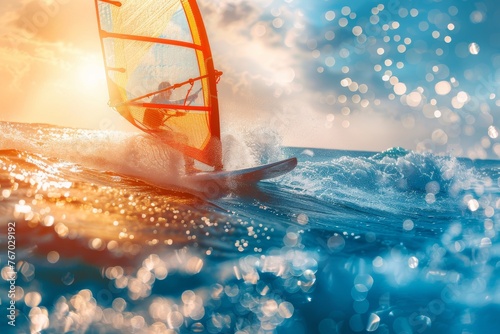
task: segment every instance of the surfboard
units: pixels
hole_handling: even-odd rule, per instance
[[[262,180],[274,178],[281,176],[293,170],[297,165],[297,158],[294,157],[272,163],[243,169],[228,171],[223,171],[203,172],[187,175],[182,177],[182,181],[188,186],[195,186],[218,187],[221,189],[235,189],[254,185]]]

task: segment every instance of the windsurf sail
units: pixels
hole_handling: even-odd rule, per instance
[[[99,32],[103,54],[111,106],[130,122],[142,130],[153,135],[185,154],[216,169],[222,169],[218,101],[216,85],[222,73],[214,69],[210,46],[200,12],[195,0],[95,0]]]

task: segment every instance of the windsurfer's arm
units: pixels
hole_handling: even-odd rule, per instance
[[[169,101],[168,103],[175,105],[190,105],[193,101],[197,99],[198,97],[199,92],[197,92],[193,94],[184,99],[181,99],[173,101]]]
[[[194,100],[198,98],[199,91],[191,95],[186,98],[186,102],[188,103],[192,103]]]
[[[193,101],[197,99],[199,94],[201,90],[201,87],[199,90],[192,94],[187,97],[186,98],[183,103],[186,105],[190,105]]]

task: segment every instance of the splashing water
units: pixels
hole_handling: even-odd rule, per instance
[[[486,332],[498,324],[492,315],[498,312],[498,294],[495,288],[498,257],[496,253],[500,202],[499,166],[497,161],[478,161],[419,153],[397,148],[378,153],[288,148],[279,152],[284,156],[295,155],[300,158],[296,170],[278,179],[260,183],[258,187],[208,201],[177,187],[156,187],[142,180],[136,162],[117,171],[109,170],[128,160],[120,160],[119,153],[131,151],[158,161],[158,147],[141,146],[146,152],[137,153],[133,135],[2,123],[5,136],[0,155],[0,177],[1,246],[7,255],[9,235],[15,237],[15,257],[10,268],[6,255],[1,255],[3,284],[7,284],[15,271],[16,329],[24,331],[72,332],[245,333],[274,332],[300,333],[401,332]],[[7,290],[3,290],[2,306],[10,303]],[[80,145],[81,154],[71,153],[70,146]],[[0,325],[5,331],[13,328],[5,322]],[[59,142],[57,149],[47,143],[51,140]],[[79,138],[69,145],[64,138]]]

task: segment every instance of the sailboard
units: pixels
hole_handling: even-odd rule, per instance
[[[229,171],[207,172],[203,172],[184,176],[182,179],[191,186],[209,184],[220,189],[237,189],[245,186],[249,184],[253,184],[259,181],[281,176],[289,172],[295,168],[297,164],[297,159],[294,157],[259,166]]]
[[[213,173],[223,172],[222,155],[217,84],[222,73],[215,69],[210,46],[199,8],[195,0],[95,0],[99,34],[102,50],[110,100],[109,104],[133,125],[150,134],[189,157],[213,168]]]

